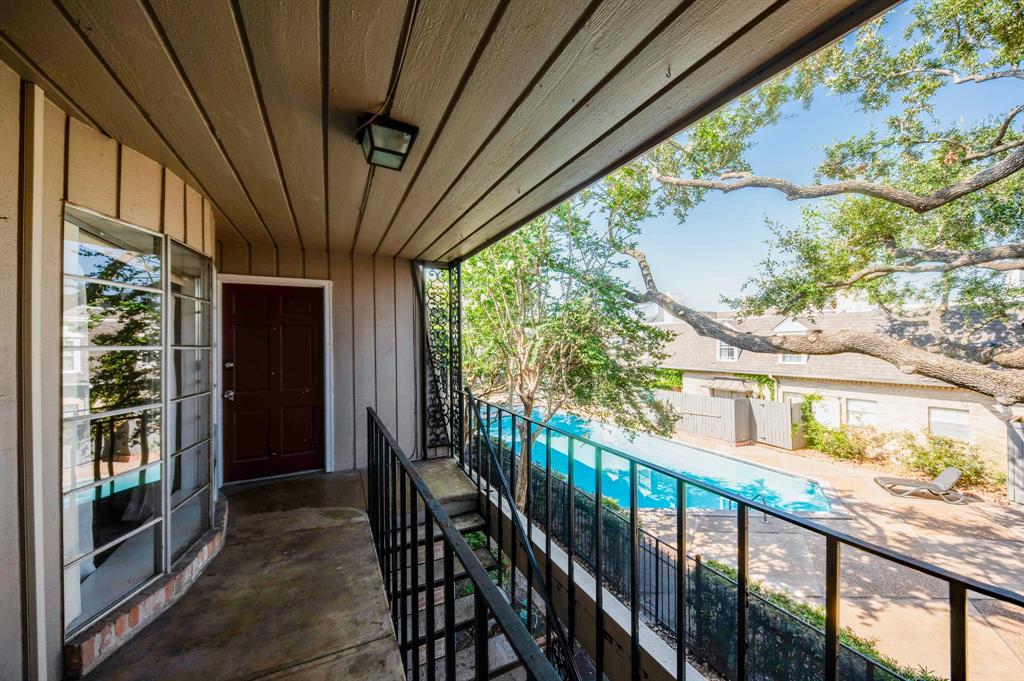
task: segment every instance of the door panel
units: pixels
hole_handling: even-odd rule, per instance
[[[224,471],[226,482],[320,469],[324,466],[324,340],[322,291],[318,288],[306,288],[228,284],[224,288],[224,351],[223,355]]]

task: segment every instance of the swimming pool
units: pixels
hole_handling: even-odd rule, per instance
[[[818,482],[717,454],[681,443],[643,434],[632,436],[617,427],[568,414],[558,414],[549,423],[553,427],[613,448],[666,469],[686,474],[695,479],[788,512],[821,514],[833,512],[830,500]],[[639,469],[639,509],[676,508],[676,481],[660,472],[643,470]],[[604,450],[602,454],[602,493],[625,508],[629,507],[629,461]],[[593,446],[576,441],[574,448],[574,480],[576,487],[593,495],[595,488],[595,452]],[[687,507],[693,509],[723,510],[733,507],[727,499],[690,485],[687,489]],[[556,432],[551,432],[552,470],[565,475],[568,471],[568,437]],[[505,444],[510,443],[511,416],[505,416],[500,425],[497,418],[492,419],[491,432],[495,437],[500,433]],[[546,444],[543,434],[533,446],[533,463],[544,467]]]

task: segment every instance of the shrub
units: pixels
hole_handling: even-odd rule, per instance
[[[813,394],[806,397],[801,408],[804,434],[807,446],[834,458],[860,462],[867,460],[875,460],[887,458],[895,458],[894,445],[901,445],[899,436],[891,433],[882,433],[870,427],[846,426],[836,429],[827,427],[816,420],[813,413],[813,404],[821,399],[819,395]]]
[[[999,484],[1001,475],[991,470],[988,463],[981,457],[976,448],[965,442],[951,438],[929,434],[924,434],[921,439],[912,435],[907,436],[907,456],[904,464],[910,469],[930,477],[937,476],[944,469],[951,466],[960,470],[962,474],[961,480],[967,485],[980,486]]]
[[[655,371],[655,379],[653,384],[653,388],[681,392],[683,379],[683,371],[679,369],[663,368],[657,368]]]
[[[748,591],[808,625],[819,632],[823,632],[826,621],[826,610],[824,606],[806,603],[796,599],[789,592],[770,588],[759,580],[748,580]],[[874,639],[861,636],[848,627],[842,627],[839,632],[839,639],[841,644],[873,660],[904,678],[919,681],[946,681],[945,678],[923,667],[912,668],[904,665],[879,651]],[[739,579],[736,569],[729,565],[715,560],[708,560],[705,565],[729,582],[734,590]],[[774,623],[779,629],[786,627],[787,623],[784,619],[777,619]],[[807,640],[794,635],[790,640],[794,642]],[[878,675],[882,678],[893,678],[883,671]]]
[[[867,439],[854,429],[835,429],[827,427],[816,420],[813,411],[813,405],[821,399],[819,395],[813,394],[805,397],[801,407],[804,434],[807,446],[834,458],[857,461],[862,461],[869,458]]]
[[[487,539],[485,534],[480,531],[474,531],[465,535],[466,542],[471,548],[476,549],[484,548],[487,544]]]

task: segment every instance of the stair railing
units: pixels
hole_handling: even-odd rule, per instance
[[[368,510],[373,538],[393,624],[408,677],[415,680],[434,681],[438,676],[436,604],[435,597],[438,581],[435,577],[435,527],[442,544],[443,621],[440,628],[444,638],[444,680],[456,680],[455,583],[461,579],[469,579],[473,588],[474,679],[483,681],[491,677],[488,643],[492,619],[503,634],[529,677],[538,681],[560,681],[558,673],[489,575],[440,503],[431,492],[395,439],[372,408],[367,407],[368,468]],[[424,517],[424,580],[420,583],[418,556],[420,540],[418,518]],[[421,634],[418,605],[422,595],[425,602],[425,636]],[[456,558],[465,574],[456,575]]]
[[[531,614],[534,579],[538,580],[538,591],[543,601],[546,624],[546,642],[547,654],[568,681],[579,681],[582,677],[576,663],[572,639],[554,608],[551,591],[550,551],[547,555],[549,568],[546,574],[541,571],[532,545],[532,521],[525,527],[521,516],[516,507],[514,491],[515,452],[512,448],[512,484],[505,474],[498,454],[489,435],[484,428],[478,400],[468,388],[465,393],[468,402],[470,421],[476,424],[478,440],[485,442],[488,455],[487,498],[490,499],[490,480],[495,479],[499,502],[498,526],[499,532],[499,587],[502,571],[500,554],[502,547],[502,500],[508,503],[511,526],[515,533],[510,542],[510,600],[515,601],[516,544],[522,544],[527,562],[527,619]],[[476,471],[472,471],[472,457],[467,457],[463,451],[459,461],[471,474],[475,473],[479,492],[483,470],[478,456],[476,462]],[[488,529],[492,530],[488,510]],[[471,436],[465,445],[473,441]]]

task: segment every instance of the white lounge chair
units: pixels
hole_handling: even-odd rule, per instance
[[[895,496],[906,497],[921,492],[927,492],[934,495],[951,504],[957,504],[965,502],[965,496],[952,488],[961,477],[961,473],[956,467],[947,467],[931,482],[904,478],[888,477],[876,477],[874,481]],[[901,492],[895,488],[907,488]]]

